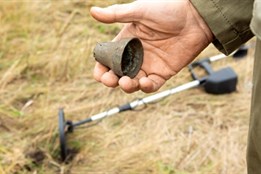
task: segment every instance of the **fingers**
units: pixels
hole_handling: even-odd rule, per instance
[[[138,79],[131,79],[131,78],[127,76],[123,76],[125,77],[120,78],[119,83],[119,85],[124,92],[128,93],[132,93],[139,90],[139,83]]]
[[[119,79],[117,75],[116,76],[112,70],[109,71],[104,73],[101,78],[101,82],[105,85],[109,87],[113,87],[114,88],[118,86],[118,83]]]
[[[96,62],[94,69],[93,76],[96,81],[101,82],[101,79],[102,75],[108,71],[109,71],[109,69],[98,62]]]
[[[127,93],[132,93],[136,91],[141,90],[146,93],[149,93],[157,91],[165,82],[166,80],[163,78],[157,75],[151,75],[147,76],[145,72],[141,70],[136,77],[132,79],[128,76],[124,76],[120,78],[116,75],[114,74],[112,70],[110,70],[106,67],[97,62],[94,69],[94,73],[93,75],[96,80],[104,84],[105,86],[114,88],[118,86],[119,85],[121,89]]]
[[[166,80],[163,78],[157,75],[150,75],[147,77],[143,75],[140,75],[143,77],[137,77],[133,79],[130,78],[126,76],[122,77],[119,81],[119,86],[120,84],[121,89],[127,93],[132,93],[136,91],[140,90],[146,93],[150,93],[155,92],[164,84]]]
[[[118,86],[118,82],[119,80],[118,76],[114,74],[112,70],[109,70],[109,69],[98,62],[97,62],[94,69],[93,75],[95,80],[102,83],[107,86],[109,87],[113,87],[113,88]]]
[[[146,73],[142,70],[140,70],[136,77],[132,79],[129,77],[125,76],[121,78],[120,77],[119,83],[119,87],[120,85],[121,89],[127,93],[132,93],[136,91],[140,90],[139,78],[140,80],[141,78],[146,76]]]
[[[127,4],[118,4],[114,5],[104,8],[96,7],[92,7],[90,11],[91,15],[97,20],[104,23],[111,23],[118,22],[127,23],[137,21],[140,19],[140,16],[142,12],[141,10],[138,14],[137,12],[140,8],[137,1],[134,1],[134,2]]]
[[[141,90],[146,93],[156,92],[165,82],[166,80],[163,78],[157,75],[149,75],[148,77],[144,77],[139,80],[140,90]]]

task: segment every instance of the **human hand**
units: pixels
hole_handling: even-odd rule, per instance
[[[212,33],[202,18],[198,13],[189,0],[139,0],[128,4],[114,5],[106,8],[92,7],[90,13],[97,20],[104,23],[116,23],[114,22],[126,23],[122,30],[120,32],[114,39],[114,41],[129,37],[138,37],[142,42],[144,49],[144,60],[141,69],[136,77],[132,79],[126,76],[120,78],[111,71],[108,68],[97,62],[94,69],[94,78],[98,81],[109,87],[115,87],[120,86],[125,92],[130,93],[140,90],[147,93],[154,92],[158,90],[165,82],[180,71],[184,67],[188,64],[204,49],[210,44],[213,38]]]

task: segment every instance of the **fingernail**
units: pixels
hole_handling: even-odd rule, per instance
[[[92,7],[92,11],[93,10],[97,12],[101,12],[102,10],[102,8],[98,7]]]

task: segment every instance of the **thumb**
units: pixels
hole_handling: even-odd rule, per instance
[[[143,10],[139,10],[140,7],[137,5],[137,1],[134,1],[134,2],[127,4],[118,4],[114,5],[104,8],[96,7],[92,7],[90,11],[91,15],[97,20],[104,23],[112,23],[117,22],[128,23],[138,21],[141,15],[142,11]]]

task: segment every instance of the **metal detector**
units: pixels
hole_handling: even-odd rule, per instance
[[[215,56],[197,61],[194,62],[188,66],[192,76],[194,80],[185,84],[148,96],[144,98],[135,100],[129,103],[113,108],[101,113],[92,116],[83,120],[77,122],[73,122],[65,119],[64,111],[61,107],[59,110],[58,118],[59,124],[59,130],[60,150],[61,160],[66,161],[68,154],[68,150],[66,142],[66,134],[72,132],[77,127],[87,123],[103,119],[103,118],[111,116],[124,111],[132,110],[139,106],[148,104],[155,101],[166,97],[171,95],[194,87],[203,86],[207,93],[216,94],[221,94],[230,93],[236,90],[237,79],[237,75],[232,68],[228,67],[215,71],[212,69],[210,63],[227,57],[222,54],[220,54]],[[248,47],[242,46],[236,51],[230,55],[234,58],[241,58],[248,54]],[[198,66],[201,67],[207,72],[206,76],[199,78],[195,73],[193,69]]]

